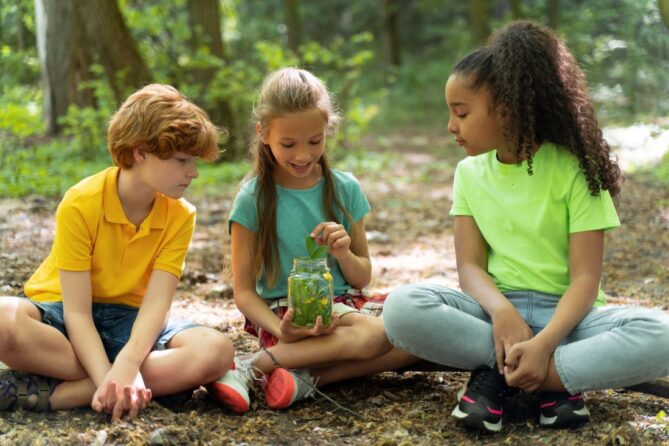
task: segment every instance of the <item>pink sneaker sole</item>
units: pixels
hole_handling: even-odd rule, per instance
[[[267,406],[273,409],[282,409],[288,407],[293,401],[293,397],[295,389],[295,379],[290,371],[282,368],[277,368],[268,376],[265,390],[265,394]]]
[[[247,412],[249,409],[249,403],[235,390],[227,385],[215,382],[210,385],[210,387],[215,394],[216,398],[226,406],[235,412],[241,414]]]

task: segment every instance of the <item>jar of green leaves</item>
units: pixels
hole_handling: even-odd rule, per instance
[[[317,317],[321,316],[324,325],[329,325],[332,320],[333,280],[328,267],[326,258],[297,257],[293,259],[293,266],[288,279],[288,308],[294,308],[293,325],[303,327],[311,327],[315,325]]]

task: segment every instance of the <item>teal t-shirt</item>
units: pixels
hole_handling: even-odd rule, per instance
[[[462,160],[456,168],[451,216],[472,216],[487,243],[488,253],[488,272],[501,291],[534,290],[561,296],[569,285],[569,234],[593,230],[609,230],[620,225],[609,191],[602,190],[598,196],[592,196],[585,177],[580,170],[577,158],[566,149],[545,142],[533,158],[533,176],[528,175],[526,161],[519,165],[501,163],[496,159],[496,150]],[[600,288],[596,304],[604,304],[605,294]]]
[[[277,236],[281,270],[273,287],[269,287],[265,275],[256,281],[256,291],[262,298],[269,299],[287,296],[287,279],[290,273],[293,258],[307,256],[305,239],[318,224],[327,220],[323,207],[323,199],[324,179],[320,180],[318,184],[309,189],[289,189],[277,185]],[[332,169],[336,191],[341,203],[348,211],[355,222],[358,222],[372,209],[357,179],[350,173]],[[258,227],[258,218],[256,210],[256,190],[257,176],[242,185],[233,203],[229,220],[229,230],[233,221],[238,223],[255,233]],[[328,262],[333,278],[335,296],[344,294],[351,286],[345,281],[337,262],[330,256]],[[350,233],[351,228],[349,223],[341,212],[334,206],[335,215]]]

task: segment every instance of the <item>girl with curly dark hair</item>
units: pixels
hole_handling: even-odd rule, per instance
[[[390,341],[405,351],[433,362],[473,371],[451,415],[468,426],[495,432],[502,428],[502,408],[505,398],[515,389],[540,392],[540,425],[556,427],[587,421],[590,416],[581,393],[586,390],[624,387],[669,374],[669,317],[661,311],[635,307],[603,307],[605,295],[600,287],[605,231],[620,225],[611,196],[618,195],[620,171],[597,124],[582,72],[562,41],[549,29],[528,21],[513,22],[494,34],[487,45],[472,52],[457,64],[446,85],[446,99],[450,114],[448,128],[468,156],[456,168],[453,192],[454,239],[461,291],[428,284],[403,286],[391,293],[384,307],[384,320]]]

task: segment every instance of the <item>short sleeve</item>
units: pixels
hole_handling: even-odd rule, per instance
[[[570,189],[568,199],[569,221],[569,232],[571,233],[595,230],[609,230],[621,226],[611,196],[607,190],[601,190],[597,196],[592,195],[588,186],[585,176],[579,171],[574,180]]]
[[[153,269],[163,270],[172,274],[180,279],[185,267],[185,260],[193,234],[195,226],[195,214],[194,209],[189,214],[186,220],[178,227],[174,231],[168,230],[168,239],[159,252],[153,266]]]
[[[94,235],[90,229],[89,220],[95,220],[93,224],[97,224],[97,217],[88,212],[82,200],[75,200],[72,193],[67,193],[57,209],[56,214],[56,226],[53,251],[56,258],[56,268],[71,271],[87,271],[91,269],[92,254],[94,242]]]
[[[471,216],[472,212],[466,198],[465,193],[466,188],[463,183],[465,182],[466,173],[462,163],[459,163],[456,168],[453,185],[453,193],[452,191],[453,201],[449,215],[454,216]]]
[[[228,230],[231,231],[231,226],[233,222],[237,222],[251,231],[255,233],[258,227],[258,222],[256,204],[255,184],[258,184],[254,181],[252,181],[243,185],[233,201],[228,224]]]

